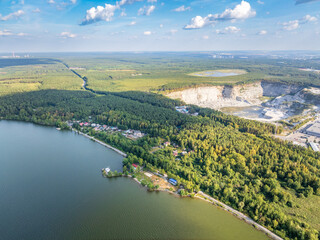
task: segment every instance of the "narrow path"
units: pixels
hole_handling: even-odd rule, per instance
[[[78,77],[82,79],[83,81],[82,88],[95,94],[97,94],[97,93],[106,95],[105,93],[101,92],[97,92],[92,89],[88,88],[87,84],[88,80],[86,76],[81,76],[79,73],[72,69],[70,69],[69,65],[64,62],[60,60],[58,60],[60,63],[64,65],[64,66]]]

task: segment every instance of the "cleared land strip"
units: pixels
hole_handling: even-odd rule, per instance
[[[252,225],[257,229],[265,233],[271,238],[275,240],[283,240],[283,239],[266,228],[255,222],[250,218],[242,213],[219,201],[212,197],[206,194],[199,190],[198,195],[201,195],[206,198],[213,202],[215,204],[223,208],[223,209],[232,213],[239,218]]]
[[[112,146],[105,143],[97,139],[86,134],[81,132],[74,129],[71,130],[82,135],[102,145],[116,152],[124,157],[127,157],[127,154],[121,151],[120,150],[113,147]]]

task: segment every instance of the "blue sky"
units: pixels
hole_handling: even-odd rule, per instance
[[[123,0],[113,1],[55,0],[0,0],[0,52],[39,52],[72,51],[198,51],[221,50],[320,50],[320,0],[195,0],[191,1],[173,0]]]

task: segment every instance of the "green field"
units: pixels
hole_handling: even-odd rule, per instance
[[[81,90],[82,80],[69,71],[64,65],[59,62],[37,59],[17,59],[12,62],[11,66],[5,66],[6,60],[2,59],[0,61],[0,95],[5,95],[15,93],[31,91],[51,89],[68,90]]]
[[[298,198],[296,195],[291,193],[294,205],[292,208],[288,207],[284,207],[283,209],[285,213],[289,215],[298,220],[306,222],[312,227],[320,231],[320,196],[314,195],[307,198],[301,197],[303,198]]]
[[[320,68],[320,64],[318,60],[302,61],[287,60],[259,59],[213,59],[208,54],[174,53],[147,53],[143,54],[125,53],[112,53],[108,54],[83,54],[78,56],[74,55],[55,55],[51,58],[9,59],[0,59],[0,96],[12,93],[47,89],[80,90],[83,81],[59,61],[65,62],[71,69],[88,78],[88,87],[97,91],[107,91],[116,92],[136,90],[141,91],[164,92],[196,86],[218,85],[247,83],[262,80],[289,82],[294,82],[306,84],[320,85],[320,74],[302,71],[298,68],[309,67]],[[224,72],[232,72],[247,73],[242,75],[223,77],[209,77],[193,76],[192,73],[218,70]]]

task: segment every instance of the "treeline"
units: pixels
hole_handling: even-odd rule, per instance
[[[208,109],[202,109],[195,106],[190,106],[190,112],[199,112],[199,116],[195,117],[179,113],[174,109],[175,105],[181,103],[151,94],[133,92],[116,94],[110,93],[100,96],[84,91],[66,91],[48,90],[0,97],[0,118],[29,121],[41,124],[50,125],[64,126],[66,120],[76,120],[89,121],[89,115],[94,122],[118,127],[122,129],[136,129],[149,134],[136,141],[129,140],[120,134],[109,134],[92,130],[88,133],[130,154],[130,161],[134,161],[150,169],[168,173],[168,177],[173,177],[185,186],[185,190],[191,192],[201,190],[245,213],[280,236],[290,239],[318,239],[318,231],[312,228],[307,224],[285,214],[282,210],[284,206],[291,207],[295,204],[292,200],[292,193],[302,198],[320,194],[320,155],[307,149],[299,147],[271,138],[268,133],[282,131],[271,124],[266,124],[239,118]],[[189,153],[177,161],[170,149],[164,149],[151,153],[150,149],[164,141],[171,141]]]

